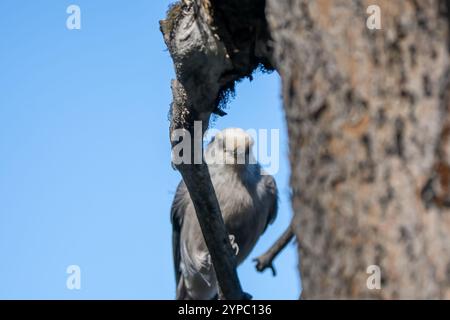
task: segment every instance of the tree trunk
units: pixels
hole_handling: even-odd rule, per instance
[[[273,61],[282,78],[284,102],[290,142],[292,201],[295,214],[294,226],[299,245],[303,298],[450,298],[450,64],[448,48],[448,1],[430,0],[374,1],[322,0],[267,0],[267,17],[275,51]],[[373,4],[381,6],[382,30],[370,30],[366,27],[367,7]],[[372,265],[379,266],[381,271],[381,289],[370,290],[366,283],[369,276],[366,269]]]

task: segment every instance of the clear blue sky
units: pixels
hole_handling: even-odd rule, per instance
[[[159,31],[158,20],[164,17],[169,1],[136,0],[132,1],[49,1],[1,0],[0,5],[0,124],[0,298],[49,299],[172,299],[174,295],[169,209],[180,175],[171,169],[167,114],[171,99],[170,80],[173,76],[173,67]],[[230,127],[280,129],[282,141],[280,170],[276,177],[280,192],[280,207],[278,219],[261,239],[251,256],[255,257],[267,249],[286,227],[292,215],[289,200],[287,141],[280,96],[280,81],[278,75],[256,74],[253,83],[245,81],[238,85],[236,98],[229,105],[228,116],[217,120],[214,126],[219,129]],[[259,275],[250,259],[238,269],[244,289],[258,299],[297,299],[300,293],[295,246],[291,244],[276,261],[278,276],[273,278],[269,271]],[[66,29],[66,9],[71,3],[81,7],[82,30]],[[66,267],[75,264],[81,267],[81,290],[67,290],[66,285]]]

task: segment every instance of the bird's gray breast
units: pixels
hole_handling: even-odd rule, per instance
[[[237,262],[240,263],[248,256],[259,237],[263,232],[267,223],[269,213],[269,209],[264,201],[267,191],[259,173],[259,167],[247,168],[243,173],[223,166],[211,166],[209,169],[211,178],[228,234],[232,236],[234,240],[233,248],[237,254]],[[195,299],[210,299],[217,293],[215,276],[208,251],[196,216],[193,204],[189,199],[186,209],[181,235],[180,251],[181,259],[181,269],[187,289],[191,297]]]
[[[259,237],[263,232],[267,219],[268,209],[264,208],[263,201],[264,194],[261,194],[261,188],[258,188],[260,177],[259,173],[248,170],[249,171],[239,174],[234,172],[225,174],[218,172],[211,175],[212,182],[214,186],[224,221],[228,232],[237,246],[233,246],[237,255],[238,263],[242,262],[249,254]]]

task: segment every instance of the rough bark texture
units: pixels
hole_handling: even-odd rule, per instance
[[[267,16],[275,47],[274,63],[282,78],[284,101],[290,142],[291,182],[296,235],[298,239],[304,298],[450,298],[450,101],[449,88],[450,68],[448,46],[448,1],[428,0],[376,1],[350,0],[268,0]],[[382,9],[382,30],[369,31],[366,27],[366,8],[374,3]],[[366,285],[368,265],[377,265],[381,267],[382,290],[369,290]]]

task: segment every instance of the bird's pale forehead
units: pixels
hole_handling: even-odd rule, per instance
[[[233,138],[242,139],[250,139],[251,141],[251,136],[245,131],[241,129],[237,128],[228,128],[230,129],[226,129],[220,132],[218,135],[219,136],[226,139],[235,139]]]

